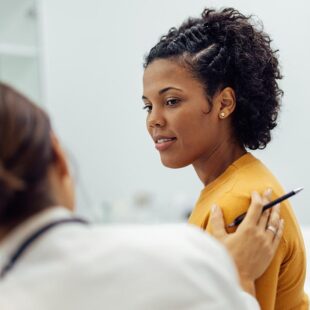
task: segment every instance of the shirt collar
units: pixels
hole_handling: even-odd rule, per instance
[[[12,230],[0,243],[0,267],[7,263],[7,261],[12,254],[21,243],[29,236],[33,233],[39,228],[52,221],[70,217],[74,214],[67,209],[59,206],[54,206],[56,207],[51,207],[32,216]]]

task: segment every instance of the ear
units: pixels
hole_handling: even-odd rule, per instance
[[[230,87],[226,87],[219,93],[216,99],[217,103],[218,115],[219,113],[219,118],[223,119],[227,118],[230,114],[232,114],[235,109],[236,105],[236,101],[235,94],[234,90]]]
[[[60,176],[63,177],[69,176],[69,167],[67,161],[66,156],[57,137],[56,136],[52,131],[51,134],[51,142],[54,155],[54,161],[55,167],[57,170]]]

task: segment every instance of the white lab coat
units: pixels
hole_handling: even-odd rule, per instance
[[[260,309],[255,299],[241,290],[238,284],[237,275],[232,262],[223,248],[209,236],[195,228],[185,224],[142,226],[106,225],[108,226],[94,225],[85,226],[74,222],[53,228],[34,242],[13,268],[0,283],[0,310],[90,310],[94,309],[159,310],[175,310],[190,309],[194,310],[243,309]],[[40,213],[18,227],[0,244],[0,268],[4,265],[10,255],[27,236],[52,220],[70,217],[70,213],[63,208],[56,207]]]

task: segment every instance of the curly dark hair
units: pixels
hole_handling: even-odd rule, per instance
[[[236,137],[240,144],[250,149],[264,149],[271,139],[270,131],[277,125],[277,118],[280,106],[280,102],[283,92],[278,85],[277,80],[282,78],[277,57],[277,50],[273,50],[271,46],[271,39],[251,16],[246,16],[232,8],[226,8],[221,10],[205,9],[200,18],[189,18],[178,28],[171,28],[167,35],[162,36],[157,44],[153,47],[145,58],[144,68],[157,59],[171,59],[176,61],[188,68],[195,78],[201,82],[205,90],[206,96],[210,104],[215,93],[227,87],[233,88],[236,96],[236,108],[232,116],[232,122]]]

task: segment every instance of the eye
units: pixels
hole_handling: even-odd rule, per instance
[[[168,100],[167,98],[166,104],[167,106],[171,106],[172,107],[176,105],[180,102],[180,99],[174,98],[169,98]]]
[[[148,104],[144,104],[146,105],[143,107],[143,110],[146,110],[147,113],[150,113],[152,110],[152,105]]]

